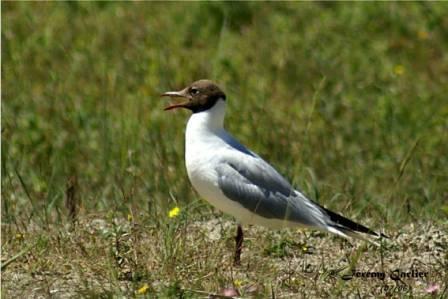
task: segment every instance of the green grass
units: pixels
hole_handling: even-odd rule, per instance
[[[59,273],[78,273],[74,285],[83,285],[87,296],[132,295],[146,280],[151,286],[151,294],[169,297],[186,289],[216,292],[247,271],[245,281],[262,285],[261,296],[276,294],[303,294],[307,280],[282,280],[274,261],[288,257],[306,243],[314,246],[315,238],[286,231],[275,241],[276,233],[264,231],[261,239],[247,241],[252,257],[247,251],[246,260],[267,263],[263,266],[249,263],[244,270],[229,269],[234,230],[225,226],[220,241],[207,241],[207,234],[191,227],[214,218],[230,219],[214,212],[191,188],[186,175],[183,156],[184,128],[188,112],[163,112],[166,101],[158,96],[164,91],[182,88],[194,80],[208,78],[218,82],[228,95],[229,105],[226,126],[238,139],[270,162],[295,185],[320,203],[353,219],[394,234],[413,223],[431,223],[435,226],[445,226],[447,217],[448,145],[448,6],[444,3],[166,3],[67,2],[55,3],[2,2],[2,182],[2,263],[26,249],[31,248],[9,264],[4,274],[55,272],[61,265],[55,261],[74,260]],[[79,205],[77,225],[71,227],[66,206],[67,189],[75,177],[73,201]],[[122,265],[117,262],[121,251],[131,264],[131,285],[123,289]],[[181,208],[181,218],[169,219],[166,214],[174,205]],[[86,229],[94,219],[104,221],[106,229]],[[354,250],[346,264],[357,263],[359,252]],[[316,296],[325,296],[329,289],[317,288]],[[335,242],[330,236],[316,234],[316,238]],[[344,285],[338,281],[335,288],[344,294]],[[361,287],[350,289],[352,295],[364,291]],[[201,255],[209,258],[201,263]]]

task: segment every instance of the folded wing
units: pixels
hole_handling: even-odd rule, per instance
[[[297,191],[272,167],[263,160],[257,156],[242,155],[241,157],[226,157],[222,162],[218,164],[217,170],[219,187],[228,198],[240,204],[247,209],[263,217],[271,219],[286,220],[307,226],[324,228],[325,224],[325,215],[321,208]]]

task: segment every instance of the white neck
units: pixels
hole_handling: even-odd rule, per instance
[[[213,107],[205,111],[199,112],[192,114],[188,122],[187,127],[187,135],[189,135],[188,132],[203,132],[205,131],[217,133],[219,131],[223,130],[223,125],[225,113],[226,104],[225,100],[219,98]]]

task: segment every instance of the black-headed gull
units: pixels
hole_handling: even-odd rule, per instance
[[[368,237],[379,237],[383,236],[360,224],[354,222],[327,209],[307,198],[295,188],[269,164],[256,154],[248,149],[231,136],[223,127],[226,105],[226,95],[216,84],[208,80],[198,80],[180,91],[166,92],[162,96],[182,98],[186,101],[168,106],[165,110],[184,108],[191,110],[192,114],[186,128],[185,153],[185,159],[188,176],[193,186],[200,195],[218,209],[235,217],[239,222],[237,231],[234,263],[239,265],[243,238],[242,224],[253,224],[276,228],[298,226],[312,228],[330,232],[346,238],[350,236],[371,241]]]

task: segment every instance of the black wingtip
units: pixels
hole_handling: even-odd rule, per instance
[[[380,237],[383,238],[390,239],[390,237],[382,233],[380,233]]]
[[[390,238],[382,233],[378,233],[362,225],[342,216],[323,207],[321,207],[327,214],[330,218],[330,220],[336,224],[335,227],[344,230],[350,230],[355,232],[359,232],[371,235],[380,238],[384,237],[385,238]]]

